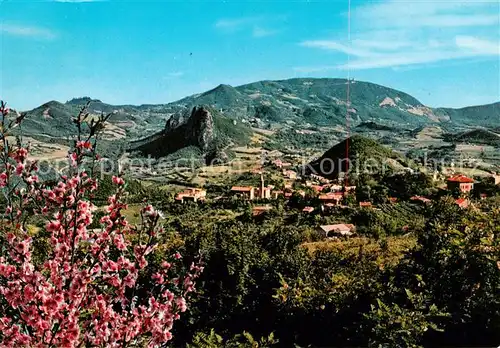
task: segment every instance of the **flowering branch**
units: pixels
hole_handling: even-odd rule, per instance
[[[140,274],[147,273],[148,258],[158,245],[157,236],[163,231],[159,225],[159,212],[147,204],[141,211],[143,222],[140,228],[130,226],[122,212],[126,207],[126,184],[122,177],[112,177],[117,189],[115,194],[109,197],[105,215],[100,219],[101,229],[89,229],[96,209],[88,197],[98,189],[98,181],[86,172],[85,159],[90,158],[93,167],[97,159],[97,139],[110,115],[102,116],[89,122],[88,104],[83,108],[74,120],[78,131],[74,147],[68,154],[70,169],[68,175],[62,175],[56,185],[49,187],[41,182],[36,174],[38,164],[28,159],[29,148],[22,146],[20,140],[12,147],[7,138],[11,129],[22,121],[22,116],[7,124],[9,110],[3,101],[0,106],[1,121],[0,184],[6,199],[0,232],[6,240],[0,254],[0,347],[37,346],[71,347],[90,346],[120,347],[141,344],[158,346],[170,341],[174,321],[187,309],[186,298],[195,290],[194,281],[203,269],[194,263],[184,275],[175,274],[175,264],[180,262],[181,256],[176,254],[165,260],[147,285],[139,282]],[[50,247],[42,262],[35,262],[32,257],[35,248],[27,227],[33,216],[42,216],[47,222],[40,233],[47,233]],[[89,128],[88,136],[83,135],[84,125]]]

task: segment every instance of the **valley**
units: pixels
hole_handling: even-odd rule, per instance
[[[87,97],[73,99],[65,103],[52,101],[25,113],[26,118],[21,131],[26,137],[32,137],[39,144],[67,146],[74,131],[72,118],[82,106],[88,105],[89,119],[103,113],[112,113],[102,137],[102,146],[109,159],[137,163],[150,157],[150,166],[146,168],[131,164],[128,174],[133,178],[165,183],[172,182],[198,183],[217,182],[260,166],[263,159],[274,152],[293,158],[296,165],[304,165],[347,137],[346,120],[347,105],[344,100],[348,81],[343,79],[317,79],[305,78],[276,81],[262,81],[236,87],[221,85],[207,92],[187,97],[172,103],[157,105],[111,105]],[[372,139],[413,160],[423,168],[449,170],[457,166],[462,167],[471,175],[483,175],[500,170],[499,148],[500,144],[500,103],[457,109],[427,107],[409,95],[393,89],[361,81],[349,81],[351,94],[349,135],[358,134]],[[54,156],[48,152],[46,158]]]

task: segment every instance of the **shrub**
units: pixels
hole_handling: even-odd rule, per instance
[[[105,346],[109,347],[142,345],[157,346],[170,340],[173,324],[187,308],[186,299],[194,289],[194,280],[203,269],[193,263],[187,272],[179,272],[181,255],[177,253],[164,260],[147,282],[142,282],[162,230],[158,227],[159,213],[149,204],[141,209],[142,224],[140,229],[130,226],[121,211],[125,208],[126,186],[124,180],[118,176],[111,178],[116,192],[109,197],[105,214],[100,219],[100,230],[88,229],[93,222],[95,208],[88,197],[98,189],[96,181],[85,167],[87,163],[96,161],[96,137],[109,116],[102,116],[88,125],[83,122],[87,114],[85,106],[74,120],[78,131],[75,145],[69,153],[69,174],[62,176],[56,184],[49,187],[38,181],[36,162],[28,160],[29,148],[23,147],[19,141],[14,146],[7,141],[7,134],[22,121],[22,115],[9,122],[9,110],[2,101],[0,107],[1,121],[0,142],[0,186],[7,202],[0,227],[0,235],[4,239],[0,253],[0,347],[47,347]],[[43,217],[45,222],[37,233],[28,227],[32,215]],[[83,130],[89,131],[84,138]]]

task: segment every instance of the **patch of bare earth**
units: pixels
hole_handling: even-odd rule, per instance
[[[379,105],[380,107],[387,106],[396,107],[396,103],[395,102],[392,98],[388,97],[386,97]]]
[[[29,137],[23,137],[23,143],[30,144],[31,152],[30,150],[29,160],[62,160],[66,158],[69,150],[69,146],[59,145],[61,144],[43,142]],[[8,137],[9,142],[15,141],[14,137]]]

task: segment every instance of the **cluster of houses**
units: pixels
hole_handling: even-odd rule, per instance
[[[274,185],[266,185],[262,171],[260,171],[260,187],[248,186],[235,186],[231,187],[230,191],[233,196],[246,200],[265,199],[269,200],[273,199],[277,199],[281,196],[285,198],[290,198],[294,192],[305,197],[305,191],[300,189],[293,191],[291,182],[285,183],[285,190],[275,190]],[[305,186],[309,188],[316,193],[319,200],[325,208],[332,207],[340,205],[346,194],[353,194],[356,190],[356,186],[344,186],[333,183],[329,180],[321,177],[316,178],[310,177],[315,181],[309,180],[305,180]],[[473,189],[475,180],[464,175],[455,175],[447,179],[447,189],[450,191],[458,191],[463,194],[469,194]],[[198,188],[190,188],[178,193],[175,198],[178,202],[192,201],[196,202],[205,200],[206,196],[206,190]],[[410,198],[413,201],[419,201],[423,203],[430,203],[431,199],[420,196],[415,196]],[[359,207],[371,207],[371,202],[359,202]],[[289,164],[276,160],[274,165],[282,167]],[[500,175],[494,181],[500,183]],[[391,202],[396,201],[396,198],[390,198]],[[313,211],[306,207],[305,212]]]
[[[277,199],[281,196],[285,198],[290,198],[295,193],[304,197],[307,193],[303,190],[292,190],[292,183],[287,183],[284,190],[274,190],[275,187],[271,185],[266,186],[264,180],[262,172],[261,174],[261,182],[260,187],[246,186],[234,186],[230,189],[232,194],[243,199],[251,200],[258,199]],[[305,186],[308,187],[317,194],[320,201],[326,206],[333,206],[340,205],[342,200],[346,194],[355,192],[357,186],[350,186],[344,187],[340,185],[329,183],[322,185],[318,185],[311,181],[306,181]],[[310,210],[309,208],[304,211]]]
[[[286,162],[281,161],[283,160],[277,159],[272,162],[272,163],[275,168],[281,170],[283,175],[286,179],[294,180],[298,179],[298,176],[296,172],[292,170],[290,170],[290,167],[292,167],[292,163]]]
[[[263,174],[261,172],[261,182],[260,187],[257,188],[252,186],[233,186],[230,191],[235,195],[244,199],[250,200],[259,199],[269,199],[273,198],[276,199],[278,195],[278,191],[273,191],[274,186],[270,185],[266,186],[264,182]]]
[[[462,208],[466,208],[470,206],[470,201],[467,196],[474,188],[475,180],[464,175],[453,175],[447,179],[447,187],[448,191],[454,192],[458,192],[463,196],[455,200],[455,202],[458,206]],[[415,196],[411,197],[411,201],[418,201],[427,204],[431,203],[431,200],[425,197],[419,196]],[[488,178],[492,183],[496,185],[500,185],[500,175],[494,174]],[[487,194],[481,194],[481,199],[487,198]]]
[[[464,195],[469,193],[473,190],[475,181],[471,178],[464,175],[457,175],[447,178],[447,187],[448,191],[455,192],[459,192]],[[458,206],[462,208],[467,208],[470,204],[470,199],[463,197],[455,200],[455,202]],[[411,201],[418,202],[425,204],[429,204],[433,201],[427,197],[419,196],[414,196],[410,198]]]
[[[183,203],[189,201],[193,202],[204,201],[206,197],[207,191],[203,189],[197,188],[189,188],[179,193],[175,196],[175,200],[181,203]]]
[[[277,199],[280,197],[291,198],[294,193],[304,196],[306,195],[304,190],[293,190],[291,181],[298,179],[297,173],[287,168],[291,167],[290,163],[283,162],[276,159],[273,163],[276,168],[281,169],[285,179],[291,179],[286,181],[285,190],[275,190],[274,185],[265,185],[264,176],[261,170],[254,172],[260,174],[260,187],[248,186],[235,186],[231,187],[230,191],[233,196],[246,200],[266,200]],[[351,194],[355,192],[357,186],[349,186],[345,187],[334,182],[319,176],[311,175],[305,182],[305,186],[309,188],[314,192],[321,203],[320,208],[323,211],[342,205],[342,201],[347,194]],[[464,175],[455,175],[447,178],[447,189],[454,192],[458,191],[465,196],[456,200],[456,204],[460,207],[465,208],[469,206],[470,202],[466,195],[470,193],[474,188],[475,180]],[[318,227],[318,232],[326,238],[343,236],[341,237],[347,237],[355,234],[356,227],[351,224],[336,224],[332,225],[323,225]],[[188,188],[176,195],[175,200],[182,203],[188,201],[197,202],[205,200],[207,194],[206,190],[198,188]],[[273,209],[271,205],[253,206],[253,216],[258,216]],[[421,196],[412,196],[410,200],[427,204],[432,203],[429,198]],[[358,202],[360,208],[372,208],[372,202]],[[307,206],[301,211],[305,213],[311,213],[315,211],[315,207]],[[500,175],[493,175],[494,184],[500,184]],[[389,197],[390,203],[397,203],[397,198]]]

